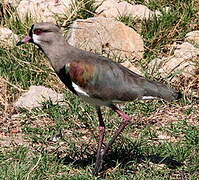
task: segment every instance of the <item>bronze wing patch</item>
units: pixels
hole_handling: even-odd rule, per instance
[[[79,86],[84,88],[89,82],[93,80],[93,78],[95,75],[95,69],[94,65],[93,65],[89,63],[78,61],[74,61],[65,65],[66,73],[69,73],[71,79],[75,84],[79,85]]]

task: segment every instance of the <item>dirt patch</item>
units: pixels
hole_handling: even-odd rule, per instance
[[[192,105],[194,104],[182,106],[176,105],[178,106],[172,105],[172,106],[168,104],[169,105],[166,105],[162,106],[155,111],[151,113],[150,112],[150,116],[144,117],[134,117],[135,121],[136,121],[135,125],[137,124],[139,128],[139,125],[144,125],[144,126],[148,125],[153,124],[156,126],[163,126],[170,123],[176,122],[182,120],[188,120],[188,124],[189,122],[191,125],[198,126],[199,124],[199,104]]]
[[[187,77],[183,75],[179,75],[175,83],[176,85],[176,87],[180,87],[181,91],[183,91],[183,93],[187,95],[191,94],[192,96],[199,97],[199,67],[196,71],[194,76],[189,76]]]

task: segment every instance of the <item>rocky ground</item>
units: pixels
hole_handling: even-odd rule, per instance
[[[88,151],[92,152],[96,145],[96,136],[97,132],[96,125],[87,125],[93,118],[93,111],[89,109],[87,105],[81,103],[79,109],[71,105],[70,100],[74,105],[79,100],[66,96],[64,87],[53,72],[43,55],[31,46],[26,49],[26,47],[16,48],[15,43],[25,35],[33,22],[47,21],[51,21],[58,24],[62,29],[69,43],[77,47],[102,54],[109,57],[125,66],[135,72],[144,76],[161,81],[170,85],[183,92],[184,96],[182,100],[174,103],[168,103],[159,101],[151,102],[144,102],[121,106],[127,112],[132,115],[135,131],[128,130],[124,133],[124,137],[128,136],[136,138],[140,138],[140,131],[149,126],[156,135],[152,139],[154,143],[170,142],[175,143],[185,136],[183,129],[179,134],[174,135],[168,131],[162,131],[162,128],[170,126],[176,123],[185,122],[184,129],[188,128],[189,126],[198,128],[199,118],[199,107],[197,98],[199,98],[199,24],[198,20],[199,6],[197,1],[193,1],[194,7],[194,12],[188,23],[183,19],[185,15],[181,13],[177,22],[169,25],[173,17],[169,19],[169,15],[173,13],[172,5],[165,3],[162,8],[153,7],[148,1],[143,1],[141,4],[133,1],[105,0],[88,1],[87,4],[83,1],[61,0],[57,1],[49,0],[16,0],[12,1],[8,0],[3,0],[0,4],[0,17],[2,20],[0,24],[0,39],[1,43],[0,48],[0,147],[16,147],[23,145],[33,149],[33,141],[30,137],[29,126],[36,129],[57,126],[57,117],[61,117],[65,121],[69,119],[74,119],[74,123],[71,130],[65,127],[65,137],[69,137],[76,142],[83,140],[88,146]],[[37,146],[45,146],[49,152],[54,151],[54,145],[59,141],[57,146],[61,153],[65,147],[69,145],[63,139],[59,142],[60,135],[52,135],[49,139],[49,145],[38,143]],[[75,113],[74,117],[69,117],[63,111],[58,115],[55,114],[54,106],[66,109],[72,109],[70,113]],[[106,118],[117,118],[104,110]],[[74,136],[72,131],[77,131],[83,136]],[[90,117],[82,123],[79,119],[86,116]],[[83,111],[83,115],[79,115],[77,111]],[[168,23],[162,26],[161,22]],[[185,9],[180,9],[185,13]],[[113,131],[109,129],[109,134]],[[24,70],[24,72],[16,74]],[[159,22],[160,26],[156,23]]]

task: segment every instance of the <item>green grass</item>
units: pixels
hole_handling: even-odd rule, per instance
[[[184,99],[174,103],[166,103],[161,101],[133,102],[120,106],[122,110],[133,117],[132,123],[128,126],[120,137],[116,141],[109,153],[105,159],[103,171],[98,178],[91,175],[94,167],[98,136],[98,120],[95,112],[95,108],[85,103],[68,91],[65,92],[65,104],[62,105],[54,104],[50,101],[43,103],[41,108],[36,108],[31,111],[23,110],[13,110],[13,104],[20,95],[32,85],[43,85],[51,87],[60,92],[65,91],[49,66],[45,56],[34,45],[27,45],[19,47],[8,48],[0,45],[0,77],[8,82],[4,85],[0,85],[0,90],[5,89],[5,102],[1,102],[1,94],[0,97],[0,119],[2,119],[0,130],[0,139],[5,136],[14,141],[8,146],[0,143],[0,179],[11,180],[15,179],[18,180],[30,179],[34,180],[47,179],[58,179],[62,180],[66,179],[79,180],[96,179],[123,180],[138,179],[142,180],[149,179],[157,180],[184,179],[196,180],[199,176],[199,149],[198,106],[196,101]],[[146,5],[152,10],[159,10],[164,14],[160,17],[153,17],[152,19],[140,21],[140,25],[138,29],[136,20],[131,17],[120,17],[119,20],[140,32],[144,40],[145,46],[145,54],[139,65],[145,68],[152,59],[163,54],[169,55],[168,48],[173,42],[183,40],[185,34],[190,31],[198,28],[198,19],[195,12],[198,8],[196,1],[169,1],[160,0],[160,1],[151,1]],[[32,22],[30,17],[21,23],[14,9],[0,5],[1,12],[4,12],[0,25],[10,28],[14,33],[18,34],[21,38],[25,36]],[[74,16],[58,19],[60,24],[67,20],[65,25],[69,25],[73,21],[78,18],[86,18],[94,16],[95,7],[93,5],[93,1],[76,1],[73,8]],[[103,116],[106,123],[106,133],[105,138],[107,142],[110,139],[115,129],[119,126],[121,119],[113,112],[107,108],[103,108]],[[12,126],[17,122],[21,130],[21,133],[10,133]],[[172,9],[168,13],[163,10],[167,5]],[[24,140],[20,143],[14,143],[19,136]],[[21,114],[18,118],[13,120],[11,116],[17,114]],[[144,1],[137,1],[135,2],[144,4]]]
[[[151,0],[147,5],[151,10],[159,10],[162,15],[160,16],[155,16],[149,19],[142,20],[141,30],[141,34],[144,40],[145,48],[144,59],[141,60],[140,64],[145,68],[149,62],[160,54],[162,55],[164,54],[168,55],[170,51],[170,46],[175,42],[182,41],[187,33],[197,29],[199,22],[196,13],[198,11],[198,7],[194,5],[194,1],[189,0],[187,1],[181,1],[177,0],[173,1],[155,1]],[[119,20],[132,28],[136,29],[136,18],[135,20],[131,17],[120,17]],[[165,10],[165,7],[169,7],[168,11]]]
[[[82,103],[80,109],[79,104],[79,99],[69,96],[67,97],[73,107],[61,107],[58,105],[53,105],[49,102],[41,109],[36,109],[31,113],[24,112],[22,120],[23,130],[25,136],[29,141],[29,146],[16,146],[9,149],[3,149],[0,158],[1,169],[0,178],[5,179],[21,179],[25,178],[34,179],[86,179],[95,178],[91,175],[95,159],[94,159],[97,131],[96,127],[90,127],[97,123],[96,116],[93,114],[89,117],[83,114],[87,112],[93,113],[93,109]],[[199,130],[197,126],[187,124],[188,120],[184,120],[154,129],[154,125],[148,125],[141,128],[137,128],[132,125],[125,131],[122,137],[117,140],[109,154],[105,160],[104,166],[110,170],[102,175],[101,179],[196,179],[198,175],[199,151],[198,147],[199,143]],[[113,128],[115,128],[119,122],[112,122],[115,117],[112,113],[108,113],[111,122],[107,122],[107,132],[106,139],[109,139]],[[174,137],[178,140],[173,142],[161,141],[158,137],[157,132],[166,133],[171,137]],[[49,125],[42,126],[37,122],[43,119],[48,118]],[[59,137],[57,141],[52,141],[55,136]],[[139,135],[133,135],[136,130]],[[93,133],[87,133],[92,129]]]
[[[69,28],[69,27],[73,22],[74,21],[78,19],[86,19],[92,17],[94,17],[95,13],[95,11],[97,8],[97,6],[94,6],[94,0],[75,0],[72,5],[69,15],[67,15],[64,17],[57,17],[58,23],[61,23],[59,24],[63,25],[63,23],[66,30],[66,33]]]

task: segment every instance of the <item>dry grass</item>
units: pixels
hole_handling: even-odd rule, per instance
[[[98,123],[96,115],[93,108],[83,103],[67,91],[66,96],[67,106],[52,105],[49,102],[39,109],[36,109],[31,112],[16,109],[12,106],[15,101],[31,84],[48,86],[60,92],[65,91],[64,85],[60,82],[55,74],[50,67],[44,56],[31,46],[28,47],[14,48],[11,50],[5,50],[2,46],[0,49],[3,56],[0,55],[2,66],[1,65],[0,90],[0,160],[1,168],[0,172],[2,179],[92,179],[91,170],[93,168],[94,156],[96,150],[98,130],[97,129]],[[195,100],[190,97],[171,104],[155,101],[154,103],[150,102],[134,102],[120,107],[134,119],[132,123],[117,140],[105,162],[105,169],[100,179],[197,179],[198,175],[198,165],[199,161],[198,148],[199,105]],[[154,56],[169,55],[172,42],[178,40],[182,40],[186,32],[198,29],[198,22],[197,13],[193,13],[192,17],[187,16],[184,20],[182,14],[187,14],[187,9],[180,8],[176,7],[176,16],[180,16],[177,24],[169,24],[174,16],[166,16],[158,24],[154,19],[150,21],[142,22],[142,28],[139,23],[139,27],[145,40],[146,52],[145,57],[140,64],[144,67]],[[14,32],[23,36],[32,22],[20,22],[14,14],[12,9],[1,4],[0,9],[0,16],[4,17],[0,24],[11,28]],[[88,8],[83,0],[75,4],[70,16],[58,21],[62,24],[68,25],[77,18],[85,18],[93,16],[93,7]],[[197,72],[195,76],[190,78],[180,77],[180,81],[173,84],[184,92],[194,91],[198,97],[199,81]],[[121,121],[117,116],[108,110],[103,109],[103,114],[106,121],[107,131],[106,140],[110,139],[112,133]],[[168,158],[184,164],[178,167],[172,169],[164,160]],[[198,1],[193,1],[194,8],[199,9],[199,5]],[[150,156],[155,156],[161,160],[154,162]],[[160,4],[167,3],[163,0],[160,0]],[[149,6],[153,7],[153,3]]]

